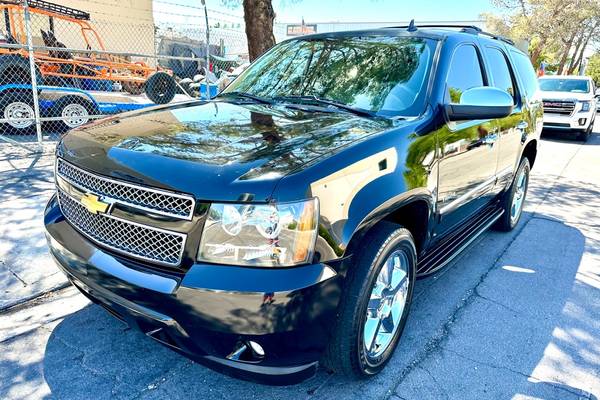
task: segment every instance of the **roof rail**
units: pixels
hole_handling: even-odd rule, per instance
[[[515,45],[514,41],[506,37],[483,31],[482,31],[478,33],[492,38],[498,40],[502,41],[506,43],[514,46]]]
[[[483,31],[481,28],[475,25],[449,24],[416,24],[413,18],[409,25],[395,26],[390,28],[405,28],[410,32],[414,32],[418,30],[418,28],[451,28],[460,29],[461,32],[474,34],[479,35],[484,35],[492,38],[498,40],[502,41],[511,45],[514,45],[514,42],[510,39],[503,36]]]
[[[80,20],[90,20],[90,14],[86,12],[80,10],[49,2],[42,0],[28,0],[28,4],[30,9],[37,9],[49,12],[68,17]],[[26,5],[24,0],[0,0],[0,4],[9,4],[22,6]]]

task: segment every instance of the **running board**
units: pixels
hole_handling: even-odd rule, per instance
[[[460,228],[445,238],[430,251],[425,254],[417,263],[417,277],[420,278],[433,274],[445,266],[449,263],[472,243],[478,237],[492,226],[503,214],[504,210],[498,209],[495,205],[486,209],[468,221]]]

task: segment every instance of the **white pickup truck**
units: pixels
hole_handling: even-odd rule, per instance
[[[597,111],[597,104],[600,94],[596,93],[594,82],[591,78],[583,76],[544,76],[539,79],[539,84],[543,99],[544,111],[543,124],[544,128],[577,132],[580,140],[587,141],[592,131]]]

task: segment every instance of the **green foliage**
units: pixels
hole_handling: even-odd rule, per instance
[[[564,73],[569,69],[573,70],[581,60],[584,49],[600,39],[600,2],[596,0],[492,0],[492,3],[502,11],[502,15],[487,14],[481,15],[486,21],[487,30],[509,37],[517,43],[528,42],[530,56],[535,67],[539,67],[541,62],[546,62],[549,66],[548,71],[557,70]]]
[[[600,86],[600,53],[595,53],[589,60],[589,62],[586,69],[586,75],[590,76],[595,82],[597,86]]]

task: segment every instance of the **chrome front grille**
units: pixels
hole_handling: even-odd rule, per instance
[[[128,221],[108,215],[91,213],[77,201],[59,189],[58,194],[59,205],[63,214],[70,223],[78,230],[93,241],[116,251],[136,258],[173,266],[180,265],[185,245],[186,238],[185,234],[155,228]]]
[[[59,176],[75,186],[86,191],[90,191],[98,195],[115,200],[123,204],[127,204],[141,209],[176,218],[191,220],[193,213],[195,202],[191,196],[136,185],[108,178],[91,173],[75,166],[58,157],[57,161],[56,172]]]
[[[556,114],[571,115],[575,108],[575,101],[571,100],[543,100],[544,111],[545,113]]]

